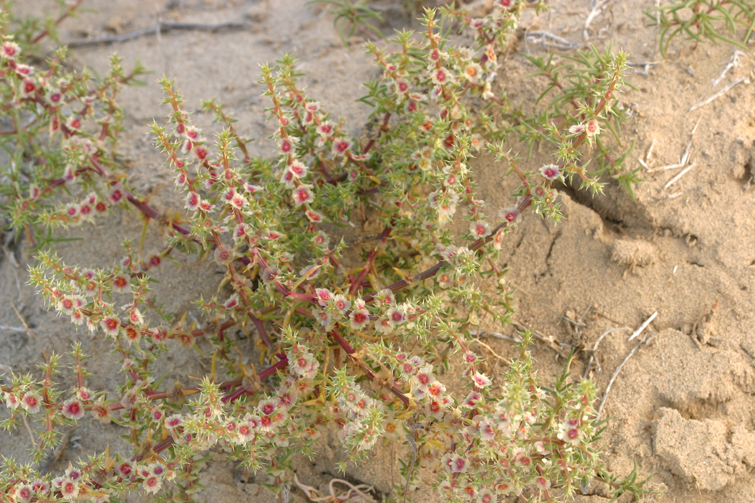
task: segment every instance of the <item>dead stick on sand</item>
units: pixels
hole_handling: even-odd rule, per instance
[[[689,112],[693,111],[713,101],[723,95],[731,89],[742,82],[749,83],[749,79],[747,77],[743,77],[738,79],[725,87],[719,91],[715,93],[705,100],[692,106],[688,111]]]
[[[623,367],[642,345],[650,342],[654,337],[653,335],[649,338],[644,338],[636,344],[627,356],[617,368],[609,381],[603,396],[598,407],[597,418],[600,417],[607,398],[611,388]],[[657,315],[659,313],[656,312],[648,318],[632,335],[629,340],[636,338],[649,324]]]
[[[66,45],[73,48],[102,44],[106,44],[121,43],[148,35],[153,35],[173,30],[188,30],[207,31],[212,32],[222,30],[233,30],[248,29],[250,25],[243,23],[233,23],[209,24],[191,23],[169,22],[159,22],[156,26],[132,31],[118,35],[94,37],[89,39],[82,39],[70,41]]]

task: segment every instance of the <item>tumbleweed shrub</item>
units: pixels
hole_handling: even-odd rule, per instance
[[[14,375],[1,394],[11,415],[2,422],[7,430],[27,419],[39,427],[35,463],[59,442],[61,432],[89,416],[121,426],[133,448],[131,456],[104,449],[55,477],[5,457],[0,482],[3,499],[17,503],[54,500],[114,501],[130,490],[153,492],[159,501],[188,501],[201,487],[197,475],[208,450],[222,449],[247,470],[267,472],[271,488],[290,483],[294,453],[313,455],[316,438],[334,430],[352,462],[362,461],[378,441],[404,442],[407,454],[393,500],[404,500],[419,463],[438,467],[436,487],[446,501],[494,501],[506,495],[525,501],[566,500],[596,477],[610,482],[614,494],[643,491],[635,478],[617,482],[606,475],[595,444],[601,429],[593,405],[597,392],[590,380],[575,382],[565,373],[547,387],[538,380],[524,334],[520,352],[503,375],[485,376],[470,343],[482,320],[504,326],[511,315],[510,294],[497,259],[503,241],[529,208],[546,218],[559,219],[556,183],[576,181],[597,192],[606,171],[588,172],[583,156],[597,146],[602,130],[622,116],[616,95],[622,85],[626,55],[587,51],[565,78],[589,82],[545,112],[524,118],[494,86],[501,48],[507,47],[527,2],[497,1],[491,14],[477,20],[452,9],[426,12],[423,33],[398,32],[390,49],[367,46],[382,71],[362,100],[371,107],[374,127],[364,138],[355,138],[299,85],[293,57],[262,67],[260,80],[274,127],[272,158],[252,158],[230,115],[215,101],[203,103],[223,127],[213,139],[195,127],[173,82],[162,80],[169,121],[152,127],[155,143],[163,152],[185,202],[184,215],[164,219],[124,186],[128,180],[96,166],[99,146],[65,158],[75,165],[62,177],[91,176],[102,184],[93,201],[129,201],[147,225],[152,220],[170,230],[170,239],[161,252],[148,256],[128,240],[123,258],[111,268],[95,269],[64,263],[50,248],[40,252],[29,277],[49,306],[98,337],[108,338],[121,361],[118,397],[87,388],[86,357],[77,344],[67,358],[77,382],[71,390],[55,385],[63,358],[52,354],[41,367],[41,377]],[[170,267],[170,254],[193,254],[224,269],[219,296],[195,302],[202,312],[201,323],[164,312],[150,290],[154,270]],[[508,208],[490,208],[475,196],[475,180],[467,163],[485,148],[521,183]],[[157,361],[179,345],[211,358],[211,369],[197,387],[162,387]],[[553,163],[532,167],[504,146],[509,137],[552,145]],[[346,244],[353,221],[368,215],[380,222],[380,233]],[[54,226],[56,210],[16,211],[18,229],[33,221]],[[261,366],[249,365],[232,332],[252,333]],[[474,47],[453,47],[442,26],[472,30]],[[78,135],[70,116],[49,137],[66,145]],[[83,202],[74,204],[65,225],[86,225]],[[17,54],[2,57],[6,83]],[[34,202],[31,187],[14,198]],[[483,294],[483,285],[493,283],[499,295]],[[346,259],[361,259],[360,267],[346,267]],[[606,173],[622,177],[618,163]],[[451,394],[451,384],[466,391]]]

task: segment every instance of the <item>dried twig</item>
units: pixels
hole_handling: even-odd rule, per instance
[[[0,326],[0,331],[24,332],[26,331],[26,329],[22,327],[5,326],[1,325]]]
[[[590,356],[589,358],[583,376],[584,374],[585,379],[594,364],[597,368],[598,372],[603,371],[597,359],[596,355],[598,348],[604,337],[614,332],[626,330],[632,330],[628,327],[621,327],[619,328],[609,329],[599,336],[590,352]]]
[[[627,356],[617,368],[609,381],[603,396],[600,402],[597,412],[597,417],[600,417],[608,395],[613,384],[624,366],[627,362],[637,351],[641,345],[649,343],[654,337],[654,335],[649,337],[645,337],[636,344]],[[654,320],[658,313],[656,311],[647,319],[640,326],[632,335],[629,339],[631,341],[644,331],[645,328]]]
[[[601,0],[595,2],[593,7],[587,17],[585,21],[583,32],[583,36],[585,41],[589,40],[589,27],[592,22],[596,17],[602,13],[604,7],[608,2],[608,0]]]
[[[672,185],[678,181],[694,167],[695,163],[693,162],[683,170],[666,183],[662,190],[666,190]]]
[[[497,354],[490,346],[483,342],[478,338],[473,341],[479,344],[485,348],[497,358],[502,361],[508,364],[510,363],[508,359],[504,357]]]
[[[597,412],[597,418],[600,417],[608,395],[613,384],[624,366],[643,344],[648,344],[654,339],[655,335],[646,337],[641,340],[635,345],[627,356],[617,368],[609,381],[603,396],[600,402]]]
[[[565,50],[576,49],[582,45],[578,44],[556,35],[549,32],[540,30],[541,31],[533,31],[527,32],[526,38],[529,42],[541,44],[546,47],[552,47],[558,49]]]
[[[213,32],[223,30],[240,30],[250,28],[248,24],[231,22],[227,23],[213,24],[170,22],[164,22],[160,21],[156,26],[132,31],[118,35],[94,37],[89,39],[74,40],[67,43],[68,47],[74,48],[102,44],[108,44],[121,43],[148,35],[154,35],[174,30],[192,30]]]
[[[733,54],[720,74],[717,78],[713,80],[712,85],[714,87],[723,79],[729,70],[739,65],[739,59],[741,56],[745,56],[745,52],[735,49]]]
[[[726,93],[731,89],[739,84],[744,82],[749,84],[750,80],[746,77],[743,77],[733,82],[712,95],[705,100],[690,107],[689,112],[693,111],[713,101],[722,96]]]
[[[638,335],[642,333],[647,326],[657,317],[658,313],[656,310],[649,318],[645,320],[639,328],[630,336],[629,341],[635,339]]]

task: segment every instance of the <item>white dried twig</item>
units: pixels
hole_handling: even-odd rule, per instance
[[[595,355],[596,355],[598,348],[604,337],[614,332],[626,330],[632,330],[628,327],[621,327],[619,328],[609,329],[599,336],[592,350],[585,369],[584,376],[586,377],[594,364],[597,368],[598,372],[602,371],[602,369]]]
[[[633,340],[634,339],[656,318],[658,314],[656,310],[649,318],[645,320],[639,328],[630,336],[629,341]]]
[[[650,342],[655,336],[652,336],[648,338],[644,338],[637,343],[626,357],[617,368],[609,381],[603,396],[598,407],[597,414],[597,418],[600,417],[608,395],[613,384],[621,371],[623,367],[642,345]]]
[[[604,7],[608,2],[608,0],[601,0],[596,2],[587,17],[585,21],[583,32],[583,37],[585,41],[589,40],[589,27],[592,22],[596,17],[602,13]]]
[[[729,70],[735,67],[739,66],[739,59],[741,56],[745,56],[745,53],[737,49],[735,49],[733,54],[720,74],[717,78],[713,80],[712,85],[714,87],[723,79]]]
[[[541,44],[546,47],[552,47],[563,50],[568,50],[580,47],[582,45],[570,41],[566,39],[546,31],[529,31],[526,36],[527,40],[531,42]]]
[[[645,157],[645,161],[646,163],[650,161],[651,156],[655,145],[656,144],[656,140],[654,138],[649,148]]]
[[[666,190],[672,185],[678,181],[694,167],[695,163],[693,162],[683,170],[671,179],[663,188],[664,192]]]
[[[711,102],[720,97],[737,85],[744,82],[749,84],[750,80],[746,77],[741,77],[743,78],[738,79],[715,93],[705,100],[692,106],[688,111],[689,112],[693,111]]]

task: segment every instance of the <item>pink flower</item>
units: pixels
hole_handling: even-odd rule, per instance
[[[190,192],[187,196],[185,207],[190,210],[194,211],[198,210],[201,201],[201,197],[195,192]]]
[[[369,316],[369,312],[366,308],[366,305],[362,299],[358,299],[354,301],[354,307],[349,316],[352,329],[356,330],[360,330],[364,328],[368,325],[370,320]]]
[[[2,45],[2,49],[0,51],[0,57],[7,59],[14,59],[21,51],[20,47],[16,43],[9,41],[4,41]]]
[[[472,375],[472,379],[476,385],[480,388],[484,388],[492,384],[492,381],[488,377],[481,373],[476,372]]]
[[[295,160],[287,167],[296,178],[302,178],[307,175],[308,167],[299,161]]]
[[[499,212],[499,216],[505,220],[509,223],[518,223],[521,219],[521,215],[516,207],[509,207],[503,209]]]
[[[385,307],[395,304],[396,301],[395,296],[391,290],[386,288],[379,291],[375,299],[379,304]]]
[[[453,79],[453,74],[449,71],[442,67],[435,69],[432,73],[432,78],[431,76],[433,82],[438,85],[442,85],[447,83]]]
[[[600,133],[601,129],[596,119],[591,119],[586,124],[585,128],[588,138],[591,138],[596,135]]]
[[[543,176],[549,180],[557,180],[560,176],[560,169],[558,165],[554,164],[549,164],[541,167],[540,172]]]
[[[130,284],[129,279],[122,275],[117,275],[113,280],[113,289],[117,292],[122,293],[127,293],[130,289]]]
[[[470,225],[470,232],[474,238],[483,238],[489,235],[491,231],[489,224],[483,221],[478,220]]]
[[[585,132],[586,128],[587,127],[583,124],[577,124],[579,125],[574,125],[569,128],[569,133],[575,135]]]
[[[305,211],[305,214],[310,221],[310,222],[315,223],[319,223],[323,221],[324,217],[321,213],[315,211],[310,209],[310,210]]]
[[[230,202],[231,206],[232,206],[237,209],[243,209],[248,203],[246,199],[241,194],[237,193],[231,198]]]
[[[344,312],[349,309],[350,305],[350,301],[347,300],[345,296],[341,294],[338,294],[333,297],[333,302],[336,308],[343,313]]]
[[[351,147],[351,143],[347,140],[343,139],[338,139],[333,142],[333,147],[332,147],[334,155],[343,154]]]
[[[297,207],[302,205],[310,203],[314,201],[314,196],[312,191],[309,185],[301,185],[293,190],[292,196]]]
[[[61,404],[61,411],[64,416],[69,419],[75,420],[79,420],[83,417],[85,412],[84,407],[78,400],[70,399]]]
[[[315,292],[318,302],[321,307],[325,307],[329,301],[333,298],[333,294],[327,289],[317,288]]]
[[[152,493],[156,493],[160,489],[161,483],[161,479],[153,475],[152,475],[145,478],[143,482],[143,487],[146,492]]]
[[[134,325],[141,326],[144,322],[143,316],[137,308],[135,308],[129,312],[129,319]]]
[[[79,492],[79,486],[73,480],[63,479],[60,488],[64,500],[74,500],[78,496]]]
[[[99,323],[107,335],[113,337],[118,335],[120,327],[120,322],[117,318],[113,317],[106,317]]]
[[[40,411],[41,406],[41,402],[42,398],[37,392],[31,392],[24,395],[21,401],[21,407],[25,409],[29,414],[34,414]]]
[[[80,118],[76,116],[71,116],[66,122],[66,126],[69,130],[74,131],[78,131],[81,129],[82,123]]]

